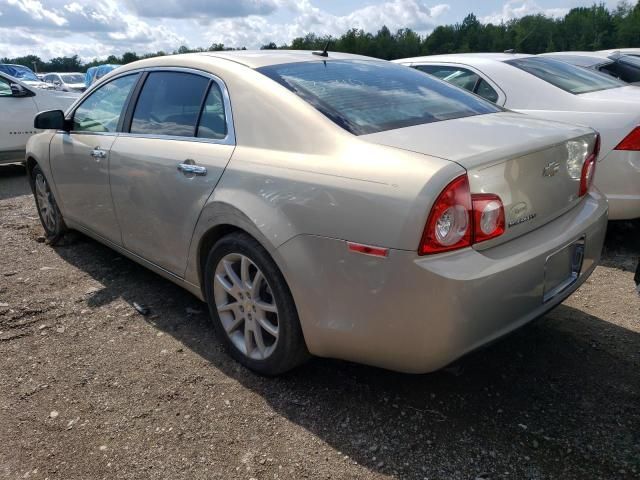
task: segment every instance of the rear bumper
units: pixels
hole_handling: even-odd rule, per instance
[[[640,217],[640,152],[612,150],[597,166],[595,183],[599,190],[605,194],[609,202],[609,219],[614,220],[628,220]]]
[[[384,259],[348,252],[344,241],[312,236],[297,236],[279,248],[285,263],[283,270],[297,305],[306,342],[310,352],[319,356],[334,357],[406,372],[421,373],[439,369],[466,353],[523,325],[553,308],[579,287],[591,273],[599,261],[607,225],[607,203],[603,195],[594,190],[577,207],[550,223],[530,233],[501,245],[482,251],[470,249],[429,257],[418,257],[415,252],[394,250]],[[585,241],[584,261],[577,281],[547,303],[543,302],[545,263],[549,255],[583,237]]]

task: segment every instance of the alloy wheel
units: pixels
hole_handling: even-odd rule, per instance
[[[235,347],[243,354],[249,358],[257,360],[263,360],[269,357],[275,349],[278,341],[280,331],[278,310],[273,293],[264,274],[250,258],[238,253],[232,253],[223,257],[217,265],[213,282],[213,291],[217,311],[224,330]]]
[[[37,205],[46,228],[50,232],[54,232],[56,228],[56,213],[53,204],[49,187],[43,173],[37,173],[35,180],[35,192],[37,200]]]

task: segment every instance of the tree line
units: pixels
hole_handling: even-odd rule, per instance
[[[540,14],[526,16],[498,24],[483,23],[473,14],[467,15],[462,22],[452,25],[438,26],[429,34],[423,36],[407,27],[393,32],[384,26],[374,34],[358,29],[351,29],[338,37],[310,33],[306,36],[293,39],[289,45],[277,45],[273,42],[263,45],[261,49],[289,49],[322,50],[328,41],[330,50],[365,55],[389,60],[421,55],[469,52],[499,52],[507,50],[534,54],[546,52],[576,50],[594,50],[629,47],[640,47],[640,0],[633,5],[624,0],[610,11],[605,4],[595,4],[590,7],[572,8],[563,18],[552,18]],[[173,54],[238,49],[215,43],[207,48],[191,49],[184,45],[172,52],[158,52],[139,55],[134,52],[127,52],[120,56],[112,55],[105,59],[83,63],[78,56],[53,58],[47,62],[36,55],[0,59],[0,63],[14,63],[36,68],[38,72],[57,71],[83,71],[92,66],[106,63],[125,64],[144,58]]]

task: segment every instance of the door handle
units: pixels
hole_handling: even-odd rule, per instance
[[[95,158],[99,159],[102,158],[106,158],[107,154],[107,152],[98,147],[94,148],[96,149],[91,150],[90,155]]]
[[[177,167],[179,171],[186,175],[187,174],[193,174],[199,176],[204,176],[207,174],[207,170],[205,167],[196,165],[191,163],[179,163]]]

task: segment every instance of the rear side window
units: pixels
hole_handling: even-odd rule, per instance
[[[266,66],[257,70],[285,87],[309,103],[341,127],[354,134],[360,135],[451,119],[501,111],[498,107],[463,91],[438,81],[411,68],[387,62],[359,60],[327,60]]]
[[[475,89],[475,93],[480,96],[494,103],[498,101],[499,95],[484,79],[480,79]]]
[[[198,127],[197,136],[201,138],[218,139],[224,139],[227,134],[227,128],[224,109],[224,104],[221,90],[215,82],[212,83],[204,105]]]
[[[435,76],[454,85],[469,91],[474,91],[476,85],[480,77],[475,73],[467,69],[451,66],[429,65],[418,65],[417,69]]]
[[[538,57],[528,57],[510,60],[505,62],[563,90],[573,94],[579,94],[608,89],[617,88],[626,84],[599,72],[583,68],[550,58]]]
[[[100,87],[90,94],[76,110],[73,119],[73,130],[80,132],[116,132],[119,121],[126,101],[133,86],[137,80],[139,74],[133,74],[115,79]]]
[[[472,92],[494,103],[498,101],[499,95],[486,81],[477,74],[470,70],[460,67],[455,66],[433,65],[419,65],[414,67],[424,72],[432,75],[454,85]]]
[[[136,134],[194,137],[200,111],[209,83],[208,79],[198,75],[180,72],[151,72],[147,78],[138,99],[132,119],[130,132]]]

